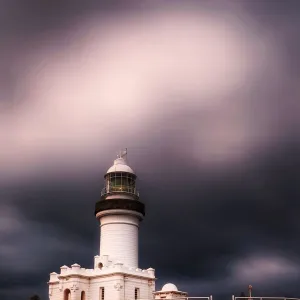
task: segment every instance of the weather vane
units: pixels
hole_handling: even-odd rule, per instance
[[[127,154],[127,148],[124,149],[119,151],[118,156],[117,154],[117,158],[122,158],[126,160]]]

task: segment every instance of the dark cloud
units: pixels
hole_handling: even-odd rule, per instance
[[[168,172],[168,165],[165,160],[169,154],[165,152],[161,152],[161,158],[154,162],[166,172],[163,178],[154,172],[149,176],[140,174],[140,191],[147,208],[146,218],[140,230],[140,262],[143,267],[151,266],[157,269],[158,287],[165,281],[179,281],[181,289],[190,288],[190,282],[208,282],[211,290],[206,289],[206,292],[219,295],[219,291],[230,294],[237,289],[243,289],[248,283],[242,280],[229,290],[222,284],[224,278],[239,279],[232,277],[231,267],[237,260],[246,258],[253,253],[285,256],[298,266],[300,245],[298,239],[300,227],[297,220],[300,210],[298,202],[299,190],[298,184],[299,172],[298,145],[283,145],[283,149],[270,157],[266,157],[241,171],[229,173],[225,176],[205,178],[200,169],[191,170],[184,162],[172,160],[174,172]],[[23,252],[28,253],[34,251],[35,255],[30,262],[37,272],[30,276],[26,276],[30,270],[23,269],[20,273],[3,269],[6,275],[3,287],[25,286],[34,290],[35,285],[42,286],[41,281],[46,282],[49,271],[58,271],[61,265],[77,262],[88,267],[92,265],[93,256],[98,252],[98,227],[93,215],[94,203],[99,196],[102,178],[98,181],[92,180],[83,184],[79,182],[55,182],[34,184],[18,191],[14,205],[22,210],[23,218],[32,224],[24,231],[24,237],[19,242]],[[255,288],[263,293],[290,292],[283,287],[290,284],[287,279],[281,283],[276,282],[276,288],[269,282],[256,283]],[[194,285],[191,292],[199,295],[203,291]],[[191,180],[183,180],[187,173]],[[25,243],[27,239],[33,244]],[[59,246],[55,247],[54,240]],[[37,266],[40,261],[42,265]]]
[[[300,18],[298,1],[241,1],[251,17],[284,43],[283,54],[286,71],[283,75],[276,73],[276,68],[267,70],[261,76],[253,89],[244,98],[249,98],[246,117],[258,123],[267,118],[266,109],[272,110],[272,114],[266,126],[270,126],[269,134],[281,134],[280,138],[263,149],[255,148],[249,157],[234,165],[227,164],[225,168],[211,168],[201,160],[201,153],[190,151],[196,143],[191,131],[211,130],[209,119],[217,120],[224,115],[215,115],[204,110],[187,108],[169,112],[166,106],[161,108],[154,124],[147,130],[140,129],[138,142],[129,134],[121,139],[129,148],[129,162],[139,175],[139,186],[142,201],[146,202],[146,218],[142,224],[140,232],[140,267],[154,267],[158,278],[157,288],[167,281],[175,282],[181,290],[186,290],[196,296],[215,295],[217,299],[228,299],[232,293],[246,292],[247,284],[253,283],[255,295],[277,295],[298,297],[299,293],[298,284],[300,274],[299,203],[300,189],[299,132],[297,128],[297,119],[299,112],[296,99],[299,94],[294,82],[299,69],[297,55],[300,44],[297,32]],[[63,164],[58,177],[44,170],[39,177],[21,183],[17,181],[1,182],[0,223],[0,299],[23,299],[37,293],[47,299],[47,282],[50,271],[59,271],[60,266],[76,262],[85,267],[92,267],[93,257],[98,253],[99,228],[93,214],[95,202],[99,199],[104,174],[114,158],[113,148],[116,144],[107,146],[107,154],[81,172],[77,170],[76,174],[64,173]],[[21,52],[17,44],[38,40],[44,32],[52,31],[53,36],[66,28],[72,27],[72,20],[96,10],[104,14],[127,11],[134,12],[138,8],[148,9],[150,4],[138,5],[133,2],[124,2],[74,1],[26,1],[3,1],[1,11],[6,27],[1,29],[1,35],[6,38],[3,42],[3,58],[14,57]],[[14,84],[21,80],[12,67],[12,63],[4,59],[2,63],[10,72],[0,83],[13,93]],[[251,139],[260,136],[260,125],[247,138]]]

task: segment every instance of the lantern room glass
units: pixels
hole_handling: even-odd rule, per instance
[[[135,185],[136,177],[134,174],[122,172],[113,172],[115,173],[110,173],[105,176],[105,185],[106,191],[107,193],[112,192],[122,192],[135,193]]]

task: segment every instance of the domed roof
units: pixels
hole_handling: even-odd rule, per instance
[[[172,283],[168,283],[166,284],[162,287],[162,291],[167,292],[172,292],[176,291],[174,292],[178,291],[177,287],[173,284]]]
[[[106,174],[116,172],[125,172],[133,174],[135,174],[135,172],[128,166],[126,161],[125,159],[121,157],[122,158],[118,158],[114,161],[114,165],[109,168]]]

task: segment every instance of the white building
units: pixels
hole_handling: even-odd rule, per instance
[[[161,291],[154,292],[154,299],[176,299],[181,298],[179,299],[184,299],[188,296],[186,292],[184,292],[178,291],[177,287],[173,284],[172,283],[168,283],[163,286]]]
[[[54,272],[50,274],[49,289],[49,300],[104,300],[169,299],[182,298],[187,297],[187,293],[179,292],[174,284],[166,284],[161,291],[155,292],[155,270],[151,268],[145,269],[140,269],[138,262],[138,237],[139,225],[145,215],[145,206],[139,199],[139,194],[136,189],[136,176],[133,170],[127,165],[126,151],[119,155],[105,175],[105,186],[101,193],[101,199],[96,203],[95,214],[100,223],[100,254],[94,257],[94,269],[86,269],[75,263],[71,267],[61,266],[59,274]]]

